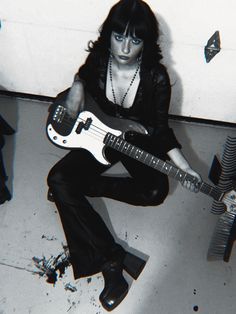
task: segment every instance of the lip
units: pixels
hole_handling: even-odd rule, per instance
[[[121,55],[119,55],[119,58],[122,60],[127,60],[125,61],[129,60],[129,57]]]

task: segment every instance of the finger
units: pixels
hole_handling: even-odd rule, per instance
[[[198,188],[196,184],[190,181],[186,180],[182,183],[183,187],[184,187],[192,192],[198,192],[199,189]]]
[[[187,188],[185,189],[190,189],[191,184],[190,181],[186,180],[185,179],[182,183],[183,187]]]

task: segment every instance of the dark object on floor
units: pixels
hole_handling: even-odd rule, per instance
[[[5,140],[4,135],[11,135],[15,133],[14,129],[3,119],[1,115],[0,116],[0,204],[2,204],[6,202],[4,201],[8,201],[11,199],[11,195],[5,183],[6,183],[7,179],[8,179],[5,168],[3,159],[2,150],[3,147],[5,143]]]
[[[236,240],[236,209],[235,211],[236,201],[235,183],[236,175],[236,138],[232,137],[228,137],[226,141],[221,162],[217,161],[217,165],[220,162],[220,166],[221,167],[217,166],[220,174],[218,182],[218,187],[224,192],[232,191],[228,195],[228,199],[227,203],[231,204],[231,206],[227,206],[227,211],[223,203],[221,202],[214,201],[212,207],[211,211],[215,214],[220,214],[220,216],[213,233],[210,245],[208,250],[207,259],[211,261],[214,260],[222,260],[226,262],[229,261],[234,241]]]
[[[68,268],[71,264],[70,265],[70,260],[69,251],[67,246],[63,246],[63,251],[57,256],[52,256],[48,259],[46,259],[44,255],[42,258],[39,258],[34,256],[32,259],[36,266],[38,270],[33,273],[37,274],[41,277],[46,277],[46,282],[55,285],[58,279],[58,274],[61,279],[65,273],[66,268]]]
[[[215,228],[214,232],[208,252],[208,254],[207,258],[209,261],[222,260],[226,262],[229,262],[230,257],[234,242],[236,238],[236,221],[235,214],[227,212],[226,212],[220,216]]]

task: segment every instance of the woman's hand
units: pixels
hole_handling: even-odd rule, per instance
[[[186,179],[182,182],[181,182],[183,186],[193,192],[198,192],[199,190],[199,186],[202,180],[199,174],[193,170],[190,166],[188,162],[180,150],[181,149],[175,148],[168,152],[168,154],[171,159],[175,164],[176,166],[185,172],[191,175],[196,178],[194,181],[194,182],[190,180]]]
[[[202,180],[199,174],[192,169],[193,168],[188,167],[187,169],[181,169],[183,170],[194,177],[195,178],[194,182],[191,180],[189,180],[187,179],[182,182],[181,181],[182,186],[193,192],[197,193],[199,190],[199,186]]]
[[[79,112],[83,111],[84,110],[85,102],[85,95],[84,90],[83,83],[79,81],[77,83],[77,81],[73,83],[72,87],[71,87],[66,100],[65,107],[67,108],[67,112],[71,118],[76,118]]]

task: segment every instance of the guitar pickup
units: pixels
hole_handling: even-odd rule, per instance
[[[87,118],[85,122],[81,122],[79,123],[77,128],[76,129],[76,133],[79,134],[80,134],[83,129],[88,130],[92,122],[92,119],[91,118]]]

